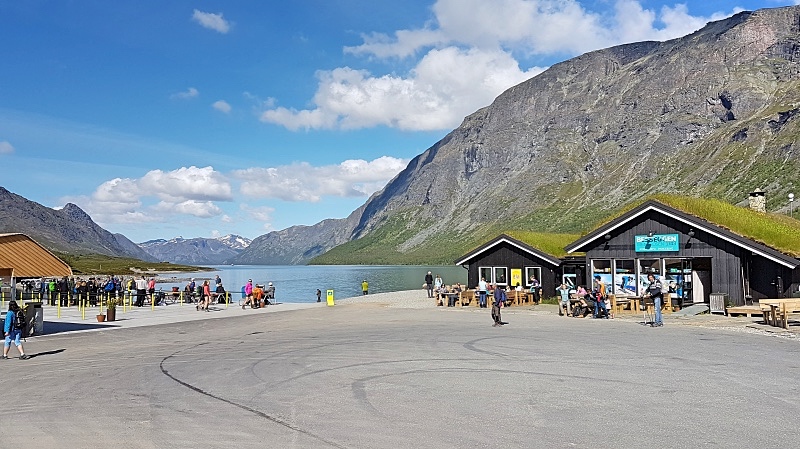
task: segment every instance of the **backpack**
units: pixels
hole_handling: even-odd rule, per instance
[[[25,315],[21,309],[18,309],[15,313],[13,324],[13,328],[24,332],[27,326]]]

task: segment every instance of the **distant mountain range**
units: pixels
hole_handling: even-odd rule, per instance
[[[69,203],[59,210],[50,208],[29,200],[0,187],[0,233],[24,233],[51,250],[71,254],[79,254],[94,253],[112,256],[130,257],[153,262],[155,258],[121,234],[113,234],[96,224],[87,213],[75,204]]]
[[[222,237],[214,238],[197,238],[185,239],[180,236],[169,240],[161,239],[152,240],[140,243],[139,247],[158,260],[181,264],[194,265],[213,265],[228,264],[250,245],[251,240],[237,235],[230,234]]]

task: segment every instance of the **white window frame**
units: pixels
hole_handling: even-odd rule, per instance
[[[490,270],[491,274],[490,278],[486,278],[486,282],[490,284],[501,285],[507,286],[508,284],[509,269],[505,266],[478,266],[479,281],[482,276],[482,271],[486,269]],[[502,282],[497,282],[497,270],[503,270],[504,272],[506,281],[501,283]]]
[[[539,282],[541,286],[542,282],[542,267],[538,266],[524,266],[525,276],[525,287],[531,287],[530,279],[531,275],[531,271],[535,271],[534,276]]]

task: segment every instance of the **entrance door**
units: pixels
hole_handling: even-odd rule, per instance
[[[709,295],[711,291],[711,275],[710,271],[696,271],[698,270],[692,272],[692,295],[694,303],[703,303],[709,301]]]

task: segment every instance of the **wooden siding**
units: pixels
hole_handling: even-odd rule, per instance
[[[591,259],[676,258],[711,258],[711,292],[728,293],[731,302],[737,305],[744,305],[745,295],[742,280],[743,261],[749,267],[750,285],[753,298],[764,297],[774,297],[777,293],[772,283],[780,275],[784,280],[784,294],[788,294],[793,281],[800,275],[776,263],[759,256],[755,256],[730,242],[695,229],[695,235],[690,241],[688,233],[693,226],[654,211],[650,211],[610,233],[611,239],[607,242],[603,239],[598,240],[587,249],[587,269]],[[646,235],[651,231],[656,234],[679,234],[680,252],[657,252],[637,253],[634,249],[634,236],[639,235]]]
[[[469,260],[468,277],[468,286],[474,289],[479,283],[479,267],[505,267],[509,270],[507,274],[510,278],[510,269],[522,269],[523,278],[525,275],[524,267],[540,267],[542,275],[541,281],[544,297],[556,296],[555,289],[560,283],[556,284],[556,278],[561,271],[548,262],[543,261],[535,256],[507,243],[503,242],[490,250],[480,254]]]

